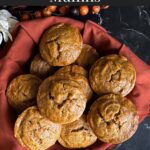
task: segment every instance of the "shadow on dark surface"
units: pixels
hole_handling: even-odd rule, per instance
[[[102,16],[103,20],[102,26],[103,26],[109,31],[111,35],[115,37],[122,42],[129,46],[133,51],[135,53],[142,59],[147,63],[150,64],[150,19],[150,7],[138,6],[136,7],[125,7],[117,8],[119,7],[113,8],[111,8],[107,11],[103,12]]]

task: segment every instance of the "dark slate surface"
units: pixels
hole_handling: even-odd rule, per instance
[[[119,40],[124,43],[132,49],[134,53],[135,53],[148,64],[150,65],[150,7],[140,6],[136,6],[138,7],[113,7],[106,10],[103,10],[100,15],[90,15],[83,17],[74,17],[77,19],[84,21],[87,19],[90,19],[100,24],[108,30],[111,35]],[[115,150],[150,150],[150,117],[147,117],[140,125],[135,135],[129,140],[115,148]]]
[[[148,64],[150,65],[150,7],[139,6],[137,7],[131,7],[111,8],[102,12],[103,23],[102,24],[109,32],[110,30],[110,34],[130,47],[133,51],[135,53]],[[147,117],[144,121],[139,127],[137,132],[136,133],[131,139],[124,143],[116,149],[119,150],[150,150],[150,117]]]

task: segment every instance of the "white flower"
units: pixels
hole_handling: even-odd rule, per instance
[[[6,10],[2,9],[1,11],[0,9],[0,46],[3,40],[6,42],[8,41],[8,39],[12,40],[12,37],[10,33],[11,32],[13,31],[14,27],[18,21],[17,21],[16,17],[12,16],[11,13]]]

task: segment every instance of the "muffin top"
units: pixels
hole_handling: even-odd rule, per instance
[[[51,74],[53,71],[53,67],[51,66],[41,58],[39,54],[37,54],[32,61],[30,67],[30,73],[35,75],[41,78],[44,78]]]
[[[78,82],[82,90],[85,95],[87,100],[90,100],[93,94],[93,92],[90,86],[89,82],[87,78],[81,75],[75,74],[67,74],[63,76],[71,80]]]
[[[84,67],[90,67],[99,57],[99,55],[95,48],[94,48],[91,46],[87,44],[83,44],[82,50],[81,53],[76,61],[76,64],[81,66]]]
[[[40,114],[37,107],[36,106],[32,106],[27,109],[17,118],[14,129],[14,135],[18,141],[22,146],[27,148],[31,150],[44,150],[53,145],[54,145],[60,135],[61,127],[60,125],[53,123],[49,120],[40,115]]]
[[[67,148],[85,148],[91,145],[95,142],[96,142],[97,138],[91,129],[88,123],[87,122],[86,116],[83,115],[81,118],[71,123],[64,125],[62,125],[62,128],[60,136],[58,140],[59,143],[63,146]]]
[[[34,75],[28,74],[24,74],[26,75],[21,75],[13,79],[8,86],[7,91],[6,93],[9,104],[19,112],[21,112],[28,107],[33,105],[36,104],[36,97],[38,90],[39,86],[41,83],[41,79],[40,79]]]
[[[39,47],[40,47],[40,53],[42,58],[46,61],[52,66],[64,66],[68,65],[72,63],[77,59],[81,52],[82,46],[82,37],[80,33],[79,29],[67,24],[61,23],[48,28],[44,33],[41,39]]]
[[[81,69],[82,73],[82,74],[81,74],[77,68],[78,68],[75,64],[75,67],[67,66],[60,69],[55,73],[55,76],[62,76],[62,78],[72,80],[78,82],[81,88],[87,99],[88,100],[90,100],[93,94],[93,92],[90,86],[88,79],[84,76],[82,75],[83,73],[84,69],[83,72]],[[76,68],[72,71],[70,69],[72,68]],[[70,70],[70,72],[66,72],[68,71]],[[76,73],[77,72],[79,73]]]
[[[67,65],[69,66],[65,66],[56,71],[55,74],[58,75],[73,74],[84,75],[82,76],[88,77],[88,72],[82,67],[78,65]]]
[[[38,106],[41,113],[41,114],[49,119],[53,122],[62,124],[66,124],[72,122],[76,120],[82,115],[86,105],[86,98],[80,87],[80,85],[76,82],[72,80],[66,79],[68,80],[62,79],[63,80],[56,78],[58,79],[54,80],[55,76],[54,77],[50,77],[44,80],[41,85],[38,92],[37,101]]]
[[[109,55],[102,57],[94,63],[94,64],[91,69],[89,74],[89,78],[91,85],[93,89],[98,95],[109,94],[109,93],[120,94],[123,96],[126,96],[134,87],[136,79],[136,73],[135,69],[132,64],[128,62],[127,58],[123,57],[125,56],[118,55],[112,54],[114,55]]]
[[[99,139],[100,140],[107,143],[118,144],[123,142],[127,140],[135,133],[138,126],[138,117],[136,109],[134,104],[128,99],[119,95],[112,94],[108,94],[101,97],[96,101],[93,103],[90,109],[88,116],[88,122],[89,122],[92,129]]]

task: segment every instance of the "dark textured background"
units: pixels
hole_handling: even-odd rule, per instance
[[[101,15],[103,20],[102,25],[103,26],[109,31],[111,35],[115,37],[119,40],[124,43],[132,49],[134,53],[135,53],[148,64],[150,65],[150,7],[139,6],[137,7],[120,7],[122,8],[114,7],[107,10],[103,11]],[[139,127],[135,135],[129,140],[116,148],[118,150],[150,150],[150,117],[147,117],[144,121]]]
[[[74,17],[77,19],[84,21],[87,19],[90,19],[98,23],[99,23],[108,30],[111,35],[119,40],[124,43],[132,49],[134,53],[135,53],[143,60],[148,64],[150,65],[150,7],[142,6],[138,6],[136,7],[113,7],[106,10],[103,10],[99,16],[98,15],[92,16],[94,15],[90,15],[83,17]],[[147,117],[140,125],[135,135],[129,140],[122,144],[118,146],[115,150],[150,150],[150,117]]]
[[[150,65],[150,7],[139,6],[137,7],[120,7],[122,8],[115,7],[104,11],[101,15],[103,19],[103,21],[102,26],[103,26],[109,31],[111,35],[115,37],[119,40],[124,43],[132,49],[134,53],[135,53],[148,64]],[[139,127],[138,130],[134,136],[129,140],[116,148],[118,150],[150,150],[150,117],[147,117],[144,121]]]
[[[137,7],[124,7],[118,8],[118,7],[110,9],[109,9],[102,14],[103,22],[103,26],[115,37],[130,47],[133,51],[135,53],[148,64],[150,65],[150,7],[139,6]],[[150,117],[147,117],[144,121],[139,127],[138,130],[134,136],[129,140],[117,148],[117,150],[150,150]]]

